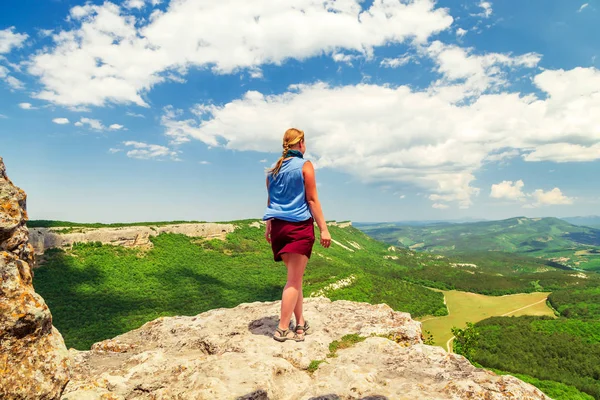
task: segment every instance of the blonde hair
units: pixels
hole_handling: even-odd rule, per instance
[[[280,170],[284,160],[287,154],[291,147],[298,143],[302,142],[304,139],[304,131],[294,128],[289,128],[285,133],[283,137],[283,150],[282,155],[277,162],[274,167],[268,170],[268,173],[272,175],[276,177]]]

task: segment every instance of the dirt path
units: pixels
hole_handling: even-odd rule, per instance
[[[548,301],[547,300],[547,296],[546,298],[525,306],[511,311],[503,314],[500,316],[507,316],[533,306],[540,303]],[[446,343],[446,347],[448,350],[448,352],[453,352],[452,349],[452,342],[455,338],[455,336],[452,336]]]

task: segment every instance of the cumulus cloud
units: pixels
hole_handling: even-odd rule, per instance
[[[152,159],[161,160],[170,158],[175,161],[180,161],[178,155],[179,152],[172,150],[165,146],[150,144],[134,141],[127,141],[122,143],[127,147],[133,147],[133,149],[126,152],[127,156],[131,158],[142,159]]]
[[[403,55],[403,56],[396,58],[386,58],[382,60],[380,64],[382,67],[391,68],[396,68],[407,64],[412,58],[412,56],[408,55]]]
[[[28,37],[28,35],[26,34],[15,33],[15,28],[14,26],[0,31],[0,54],[4,54],[9,53],[12,49],[22,47],[23,44]]]
[[[465,36],[468,31],[462,28],[458,28],[456,31],[456,36],[460,38],[461,37]]]
[[[504,181],[498,184],[492,184],[490,197],[500,199],[516,201],[525,201],[528,199],[532,199],[534,203],[529,203],[523,206],[526,208],[532,208],[547,205],[568,205],[573,203],[574,198],[565,196],[560,189],[556,187],[551,190],[547,191],[539,189],[527,194],[523,192],[524,182],[521,180],[515,182],[511,181]]]
[[[96,130],[101,131],[106,129],[102,123],[99,120],[95,119],[91,119],[86,117],[82,117],[79,121],[74,124],[76,126],[81,127],[85,125],[86,125],[90,128]]]
[[[482,12],[474,15],[478,16],[485,18],[489,18],[492,15],[493,11],[491,2],[481,0],[479,4],[478,5],[482,10]]]
[[[66,118],[56,118],[52,120],[53,123],[61,125],[68,124],[69,124],[70,121]]]
[[[524,183],[521,179],[515,182],[511,181],[504,181],[498,184],[492,184],[491,190],[490,197],[499,199],[518,200],[524,200],[526,195],[523,193],[522,188],[524,187]]]
[[[556,187],[551,190],[545,192],[540,189],[535,190],[531,195],[536,201],[531,205],[535,207],[543,205],[567,205],[572,204],[574,199],[564,195],[559,188]]]
[[[123,4],[124,7],[128,9],[142,9],[145,5],[145,1],[143,0],[126,0]]]
[[[449,208],[449,206],[445,204],[438,203],[434,203],[432,206],[432,208],[439,209],[445,209]]]
[[[578,68],[568,71],[546,70],[534,76],[533,81],[542,94],[538,96],[509,91],[504,85],[504,69],[534,67],[539,59],[537,55],[473,54],[463,49],[434,43],[425,50],[436,62],[440,78],[428,88],[420,90],[405,86],[363,84],[333,87],[323,83],[292,85],[283,94],[267,95],[251,90],[241,98],[222,105],[206,104],[195,105],[187,117],[185,112],[168,107],[161,118],[167,136],[175,145],[198,139],[210,146],[220,146],[234,150],[275,151],[279,149],[282,132],[289,126],[300,126],[306,131],[312,157],[318,166],[333,168],[351,174],[363,181],[407,183],[428,192],[430,201],[439,204],[455,202],[460,207],[469,207],[480,189],[474,186],[474,174],[485,162],[497,162],[521,155],[525,161],[552,161],[567,162],[600,160],[600,115],[593,111],[600,108],[600,71],[593,68]]]
[[[28,110],[33,110],[38,108],[36,107],[34,107],[31,103],[23,102],[24,103],[19,103],[18,106],[23,109]]]
[[[146,117],[142,114],[135,113],[131,112],[127,112],[126,115],[129,116],[139,118],[144,118]]]
[[[80,127],[86,126],[91,129],[98,131],[113,130],[120,130],[124,128],[124,126],[119,124],[112,124],[108,127],[104,126],[100,120],[85,117],[81,117],[79,121],[74,124],[75,126]]]
[[[31,57],[28,71],[39,78],[43,88],[35,97],[61,105],[104,105],[109,102],[147,105],[142,96],[156,84],[182,77],[191,66],[210,67],[215,73],[228,74],[244,69],[251,70],[265,64],[279,65],[289,59],[301,60],[322,54],[334,54],[344,50],[370,57],[375,47],[412,40],[422,44],[433,34],[447,29],[454,21],[445,8],[436,8],[434,0],[416,0],[409,2],[375,2],[364,11],[359,0],[346,0],[334,2],[316,2],[312,0],[300,0],[293,3],[255,0],[249,8],[244,0],[224,2],[217,0],[181,0],[170,4],[165,11],[155,10],[146,22],[127,14],[123,8],[109,2],[100,5],[88,4],[70,9],[70,19],[76,25],[73,30],[59,32],[53,35],[54,46]],[[225,18],[229,24],[221,24]]]

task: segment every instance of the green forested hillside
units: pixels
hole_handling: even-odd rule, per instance
[[[449,255],[489,252],[501,252],[514,253],[532,257],[538,257],[574,268],[592,270],[600,270],[600,230],[582,226],[577,226],[557,218],[525,218],[521,217],[498,221],[489,221],[457,224],[441,223],[419,226],[407,226],[390,223],[367,225],[361,224],[360,229],[378,240],[416,250]]]
[[[286,272],[282,263],[274,264],[268,243],[264,239],[264,230],[249,226],[255,221],[237,221],[238,230],[228,235],[226,241],[195,239],[181,235],[164,234],[151,239],[155,247],[148,251],[96,244],[76,244],[70,251],[54,250],[47,251],[44,264],[35,271],[34,283],[36,291],[42,295],[52,310],[55,325],[63,335],[68,346],[85,349],[95,342],[121,334],[159,316],[174,315],[194,315],[213,308],[232,307],[243,302],[278,300],[285,282]],[[412,257],[395,252],[352,227],[341,228],[332,225],[330,229],[334,239],[346,247],[335,244],[328,250],[316,245],[305,276],[304,295],[309,295],[320,290],[330,298],[389,304],[394,309],[409,312],[413,315],[444,315],[446,311],[442,294],[403,280],[401,273],[417,263],[425,263],[428,255]],[[343,279],[351,279],[351,286],[331,291],[328,286]]]
[[[596,331],[600,325],[598,321],[592,322],[574,321],[544,317],[521,316],[523,317],[492,317],[475,324],[476,339],[472,344],[471,360],[485,367],[495,368],[511,372],[524,374],[538,379],[559,382],[573,387],[592,396],[596,399],[600,399],[600,342]]]

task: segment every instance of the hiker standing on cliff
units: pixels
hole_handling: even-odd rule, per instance
[[[292,128],[286,131],[283,138],[283,153],[275,165],[270,169],[266,180],[268,195],[267,209],[263,218],[266,222],[266,239],[271,245],[275,261],[283,261],[287,268],[287,282],[282,295],[281,311],[279,325],[273,336],[275,340],[282,342],[288,340],[303,341],[305,332],[310,328],[303,315],[303,301],[302,284],[304,271],[311,255],[315,239],[314,226],[315,220],[320,231],[320,244],[327,249],[331,243],[331,239],[317,194],[314,168],[310,161],[304,160],[303,156],[306,150],[304,131]],[[289,329],[293,312],[297,324],[293,330]]]

